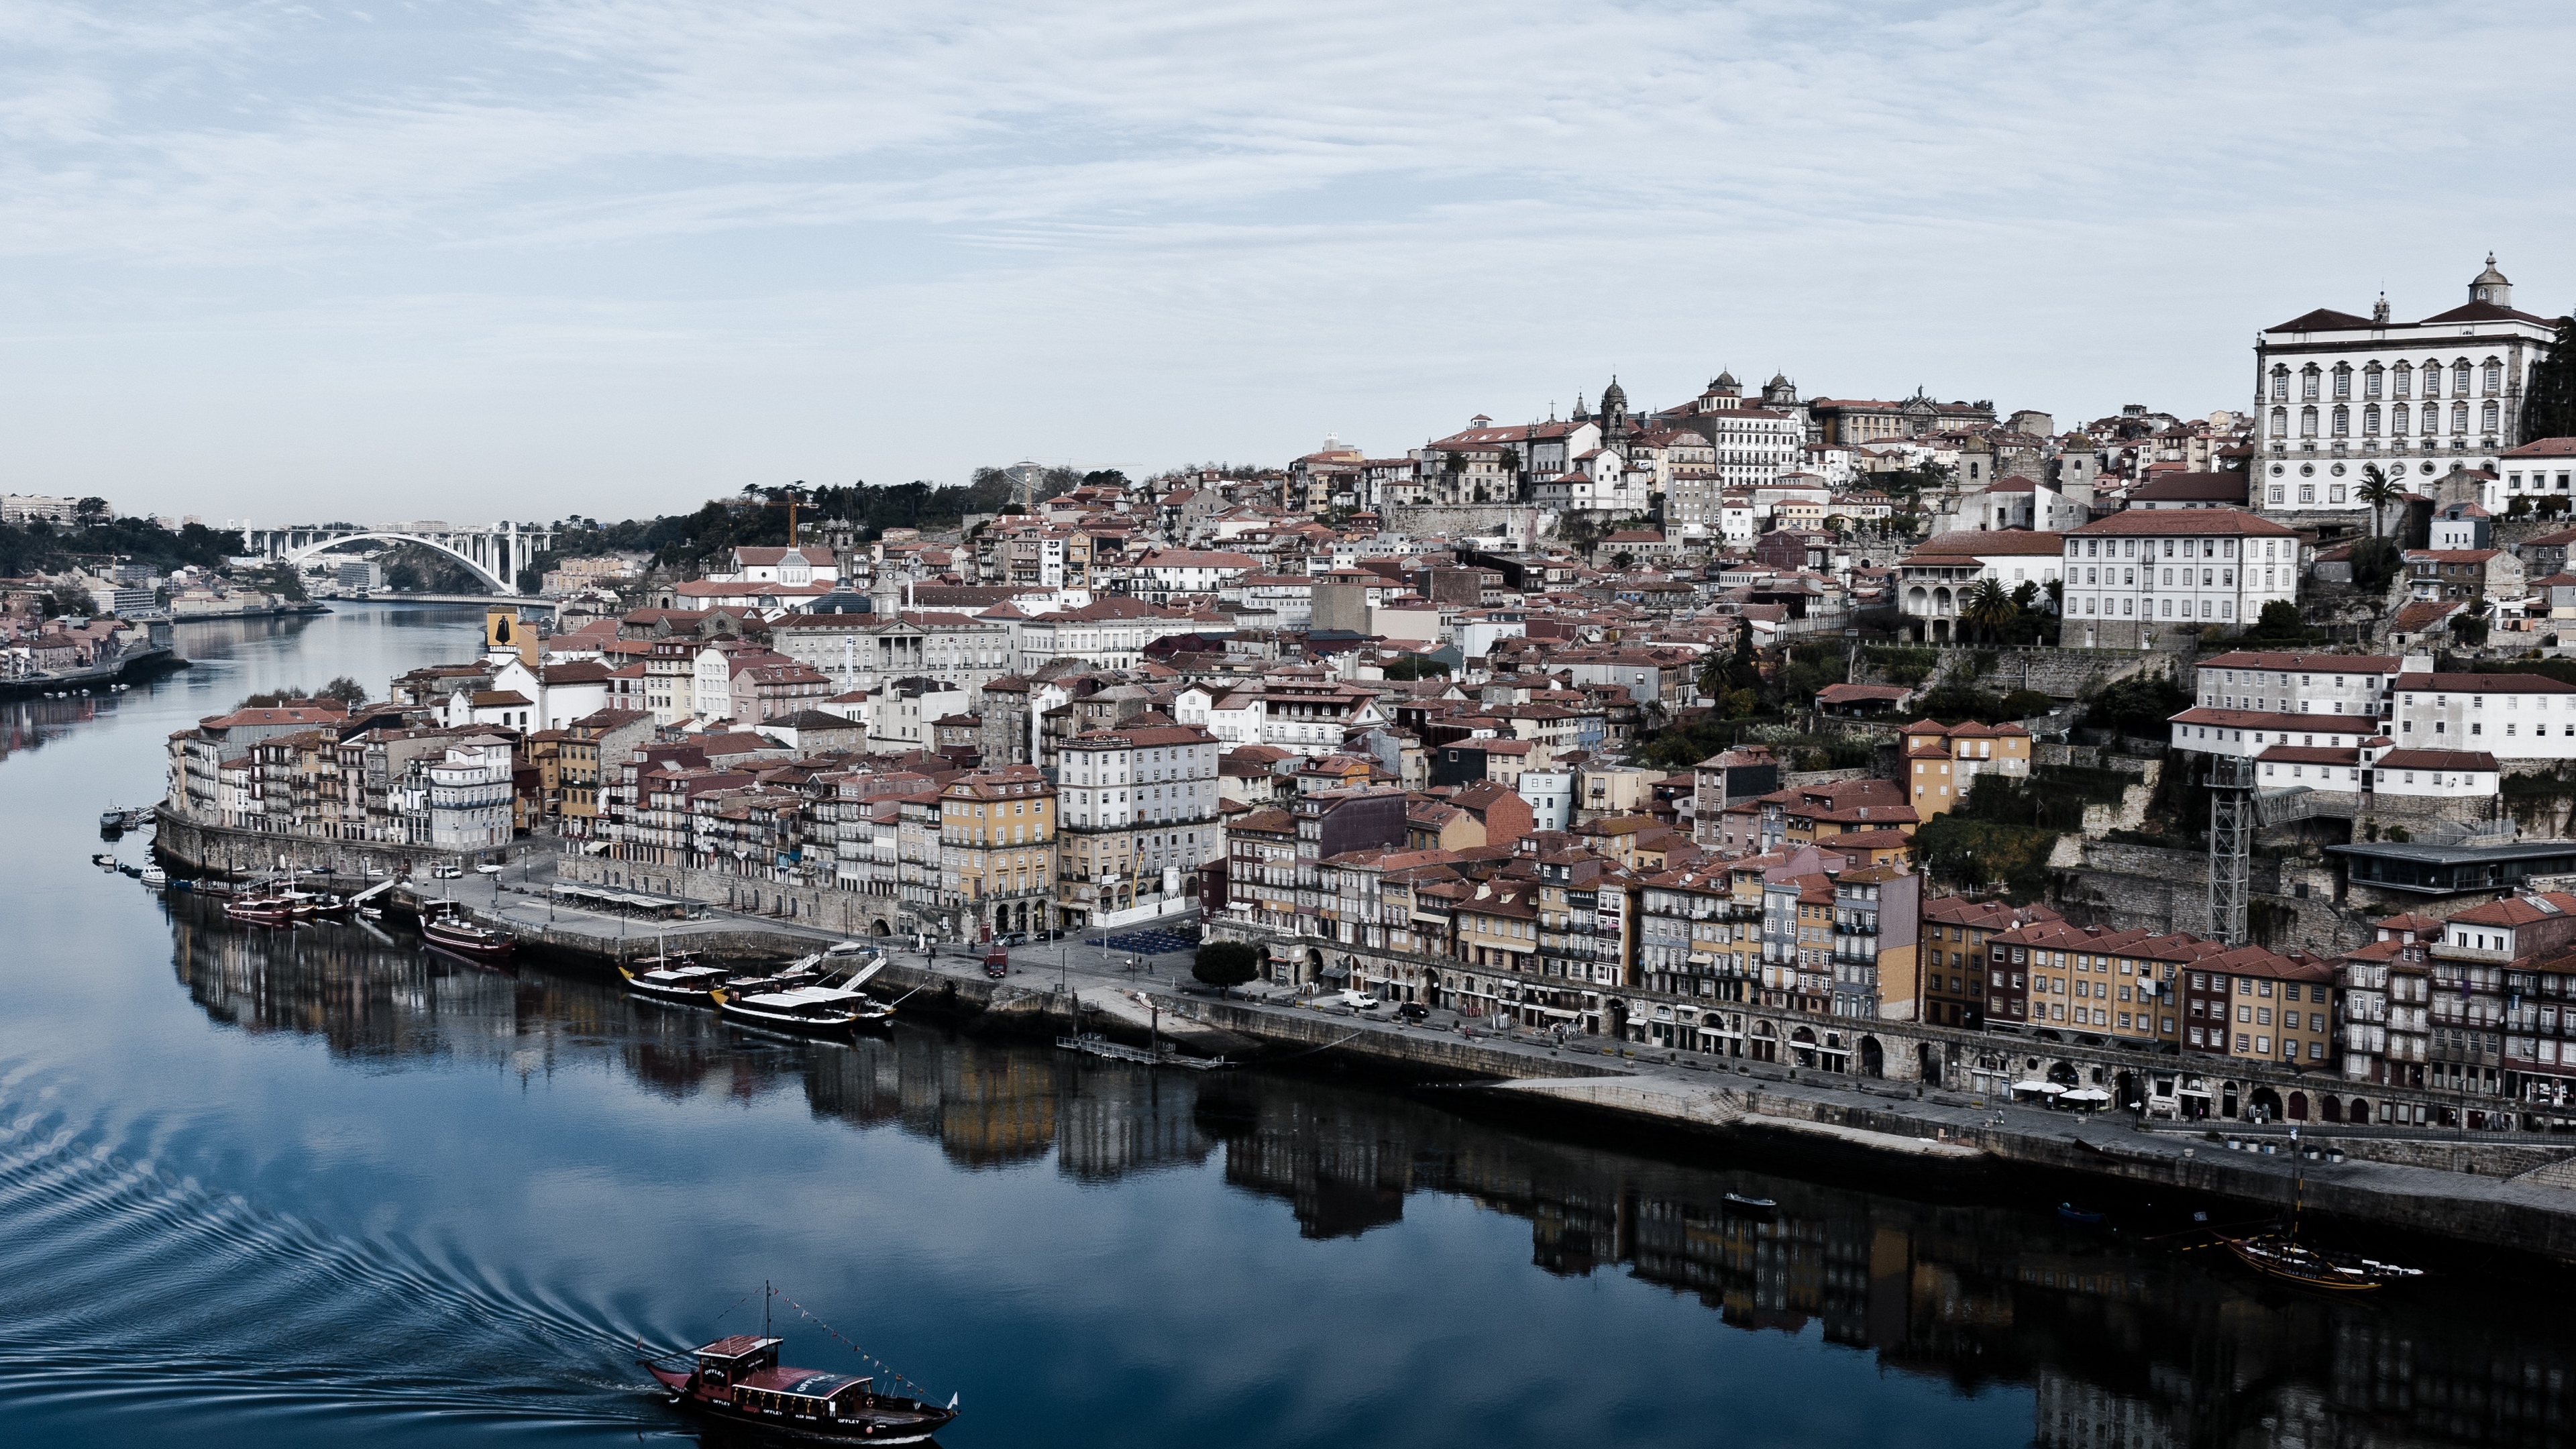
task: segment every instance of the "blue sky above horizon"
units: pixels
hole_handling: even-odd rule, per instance
[[[2512,85],[2503,58],[2565,51],[2576,15],[2547,7],[1682,4],[989,5],[428,0],[335,10],[271,3],[0,4],[0,372],[10,436],[0,489],[105,494],[123,507],[228,518],[643,516],[757,483],[946,480],[1021,457],[1138,472],[1205,459],[1279,463],[1333,433],[1385,455],[1487,414],[1509,420],[1561,412],[1617,372],[1638,404],[1677,401],[1725,366],[1752,381],[1784,368],[1808,394],[1976,396],[2083,420],[2133,400],[2184,413],[2243,404],[2252,330],[2323,304],[2359,311],[2383,285],[2401,317],[2452,306],[2491,249],[2532,311],[2569,305],[2567,139],[2549,85]]]

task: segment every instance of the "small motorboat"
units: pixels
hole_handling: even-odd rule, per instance
[[[637,1360],[668,1391],[670,1404],[701,1416],[709,1424],[752,1429],[762,1436],[794,1441],[908,1445],[925,1441],[959,1416],[956,1395],[943,1407],[921,1399],[878,1391],[874,1379],[779,1365],[781,1339],[763,1333],[725,1337],[690,1351]],[[685,1369],[670,1361],[686,1357]]]
[[[99,822],[100,830],[107,833],[121,833],[125,826],[125,812],[118,808],[112,808],[102,813]]]
[[[103,852],[94,854],[91,858],[93,864],[103,869],[113,870],[119,866],[118,858],[112,853]]]
[[[169,882],[168,873],[156,863],[150,863],[141,868],[138,878],[145,887],[157,889],[166,886]]]
[[[515,951],[515,940],[501,932],[475,924],[451,903],[437,903],[424,912],[421,922],[421,933],[425,941],[434,947],[478,961],[497,963],[506,961]]]
[[[1776,1213],[1779,1203],[1774,1199],[1729,1191],[1723,1195],[1723,1203],[1726,1211],[1739,1216],[1766,1218]]]
[[[2079,1209],[2070,1203],[2062,1202],[2057,1206],[2057,1213],[2061,1218],[2071,1222],[2086,1224],[2100,1224],[2104,1219],[2104,1212]]]

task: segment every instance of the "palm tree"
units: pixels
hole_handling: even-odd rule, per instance
[[[2362,482],[2358,490],[2359,499],[2372,507],[2374,540],[2382,534],[2382,510],[2388,505],[2399,501],[2406,491],[2380,463],[2364,463],[2362,470]]]
[[[1996,579],[1982,579],[1969,589],[1963,601],[1962,618],[1979,629],[1989,643],[1998,631],[2011,625],[2018,619],[2020,610],[2010,595]]]

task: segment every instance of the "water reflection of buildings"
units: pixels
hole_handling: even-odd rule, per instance
[[[526,972],[517,981],[372,940],[354,926],[255,935],[182,918],[177,936],[178,973],[210,1014],[250,1029],[319,1033],[346,1055],[471,1054],[529,1068],[575,1052],[617,1060],[655,1093],[758,1095],[800,1082],[816,1114],[918,1135],[967,1168],[1037,1163],[1053,1152],[1057,1171],[1089,1183],[1221,1157],[1225,1182],[1283,1202],[1304,1236],[1351,1236],[1399,1222],[1410,1193],[1452,1194],[1529,1222],[1534,1265],[1563,1276],[1615,1271],[1694,1297],[1743,1330],[1802,1332],[1873,1353],[1888,1370],[1941,1379],[1962,1391],[2027,1384],[2034,1394],[2033,1440],[2052,1449],[2149,1449],[2153,1446],[2557,1446],[2569,1441],[2569,1340],[2534,1287],[2535,1314],[2494,1288],[2432,1277],[2383,1303],[2328,1301],[2258,1286],[2222,1266],[2028,1214],[1967,1205],[1937,1205],[1731,1170],[1696,1169],[1531,1138],[1383,1092],[1248,1073],[1190,1078],[911,1027],[851,1044],[746,1048],[711,1015],[635,1004],[607,985]],[[1773,1220],[1729,1216],[1722,1194],[1746,1188],[1781,1202]]]

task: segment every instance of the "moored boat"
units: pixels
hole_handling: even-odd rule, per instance
[[[834,1442],[905,1444],[924,1442],[959,1415],[955,1396],[945,1407],[914,1398],[877,1392],[874,1379],[779,1365],[780,1338],[743,1333],[695,1348],[685,1371],[654,1360],[638,1360],[670,1394],[670,1402],[713,1423],[755,1429],[764,1435]]]
[[[482,961],[499,962],[508,959],[515,949],[515,943],[507,934],[477,925],[465,917],[449,903],[444,906],[434,905],[424,910],[421,922],[421,933],[426,942],[441,949]]]
[[[2322,1290],[2340,1292],[2368,1291],[2421,1275],[2422,1271],[2381,1262],[2357,1255],[2329,1252],[2311,1247],[2288,1233],[2266,1233],[2240,1237],[2221,1235],[2219,1240],[2243,1263],[2271,1277]]]
[[[266,925],[288,924],[293,918],[293,904],[279,895],[264,894],[252,896],[237,896],[227,900],[223,909],[228,918],[253,924]]]
[[[165,870],[156,863],[148,863],[139,870],[138,878],[147,888],[159,888],[168,884],[169,878]]]
[[[1776,1212],[1778,1205],[1775,1199],[1731,1192],[1724,1193],[1722,1200],[1726,1211],[1747,1217],[1768,1218]]]
[[[709,1003],[711,992],[727,984],[731,974],[721,968],[698,964],[683,954],[668,964],[655,965],[656,957],[618,968],[631,995],[667,1004],[703,1007]]]
[[[853,987],[811,985],[747,992],[738,987],[717,988],[709,993],[726,1019],[749,1026],[810,1033],[834,1033],[892,1018],[896,1010]]]

